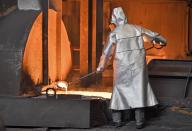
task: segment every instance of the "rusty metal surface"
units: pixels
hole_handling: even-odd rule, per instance
[[[22,11],[16,10],[7,16],[1,19],[0,22],[0,62],[1,60],[0,69],[0,84],[1,82],[0,90],[0,94],[3,95],[18,95],[19,93],[21,74],[22,57],[24,50],[26,41],[31,28],[33,22],[38,14],[38,12],[36,11]]]

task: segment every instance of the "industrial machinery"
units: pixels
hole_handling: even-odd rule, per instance
[[[71,94],[57,94],[54,88],[47,88],[45,95],[35,96],[20,96],[22,62],[28,36],[34,22],[41,11],[47,12],[47,8],[40,8],[44,6],[39,3],[40,0],[33,1],[31,0],[19,0],[19,8],[22,10],[16,9],[8,15],[0,19],[0,62],[1,60],[0,69],[0,118],[4,120],[5,127],[6,126],[35,127],[57,127],[89,128],[98,125],[104,124],[111,120],[110,114],[110,110],[108,110],[109,99],[105,99],[100,97],[93,97]],[[192,95],[192,84],[191,80],[192,74],[192,61],[182,60],[168,60],[154,59],[148,64],[149,76],[150,82],[155,93],[161,104],[172,105],[177,104],[181,104],[185,106],[192,107],[191,99]],[[69,85],[76,83],[83,79],[95,74],[95,72],[91,72],[91,73],[81,77],[74,81],[69,82],[65,81],[60,81],[56,84],[57,88],[61,88],[67,91]],[[31,8],[29,5],[33,5],[34,10],[23,10]],[[48,28],[45,21],[44,32]],[[26,1],[32,2],[34,4],[25,4]],[[146,50],[154,48],[154,47],[159,48],[154,45]],[[44,82],[48,82],[48,78]],[[44,39],[45,44],[47,39]],[[161,49],[164,46],[160,46]],[[48,93],[53,91],[53,93]],[[46,33],[42,35],[46,35]]]

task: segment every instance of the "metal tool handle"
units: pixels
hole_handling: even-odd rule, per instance
[[[70,82],[68,82],[68,85],[75,83],[79,81],[92,75],[96,74],[96,71],[92,72],[86,75],[81,77],[78,79],[74,80]]]
[[[190,70],[187,76],[187,79],[184,90],[184,94],[183,97],[186,98],[187,96],[188,87],[190,78],[192,71],[192,67],[191,65]]]

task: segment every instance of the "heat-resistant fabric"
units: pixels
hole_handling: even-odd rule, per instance
[[[133,108],[139,108],[157,105],[158,103],[149,83],[148,79],[148,75],[146,65],[146,60],[145,56],[146,56],[144,47],[143,36],[147,37],[151,40],[157,38],[161,41],[167,42],[164,38],[157,33],[151,31],[142,27],[136,25],[132,25],[127,23],[127,19],[121,7],[113,9],[112,18],[112,22],[116,24],[116,29],[109,34],[107,45],[103,51],[98,68],[105,68],[111,55],[115,54],[114,55],[113,68],[114,69],[113,92],[112,94],[110,108],[114,110],[123,110]]]

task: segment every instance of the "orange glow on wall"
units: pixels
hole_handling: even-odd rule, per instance
[[[187,35],[188,29],[188,6],[186,1],[170,0],[131,0],[127,1],[123,0],[116,0],[118,1],[113,1],[109,4],[111,4],[111,10],[115,7],[120,6],[124,9],[125,13],[128,18],[128,22],[132,24],[136,24],[151,30],[159,33],[166,38],[168,43],[166,47],[161,49],[161,50],[152,49],[147,51],[148,58],[153,59],[183,59],[192,59],[192,57],[187,56],[188,48],[188,33]]]
[[[60,19],[59,18],[57,12],[53,10],[49,9],[48,16],[48,59],[49,65],[48,63],[49,80],[52,82],[59,80],[65,80],[72,66],[70,42],[68,38],[67,32],[62,20]],[[42,30],[42,13],[40,13],[33,25],[26,44],[23,60],[23,66],[22,66],[25,76],[29,77],[34,85],[41,84],[42,82]]]

